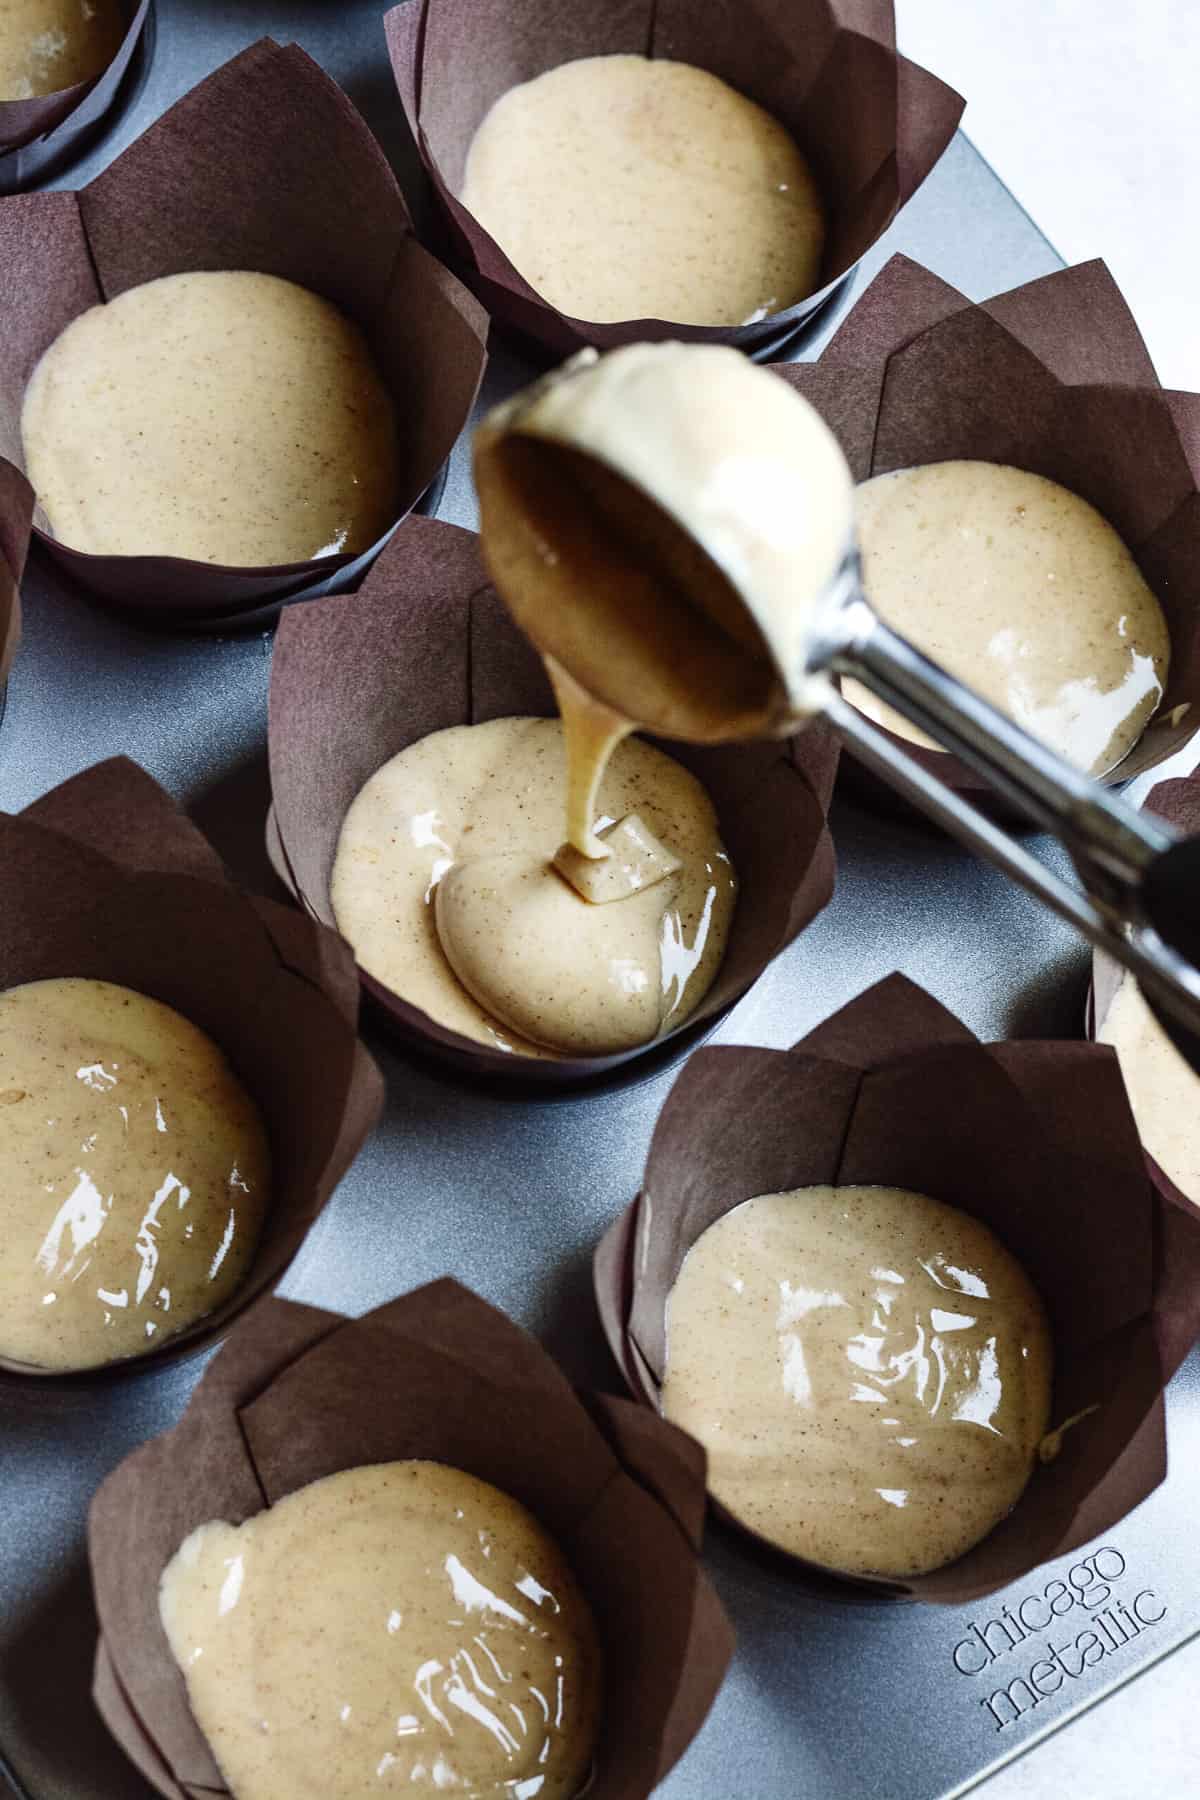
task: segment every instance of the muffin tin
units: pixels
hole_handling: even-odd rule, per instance
[[[1192,1357],[1168,1393],[1173,1476],[1101,1543],[973,1607],[919,1607],[805,1593],[770,1556],[712,1525],[704,1558],[739,1635],[738,1652],[709,1722],[660,1790],[666,1800],[710,1800],[723,1792],[765,1800],[937,1799],[954,1794],[1200,1630],[1200,1549],[1188,1470],[1200,1467],[1200,1358]],[[538,1333],[574,1379],[613,1389],[618,1384],[590,1298],[593,1245],[637,1190],[651,1133],[679,1060],[648,1061],[577,1098],[528,1100],[473,1087],[406,1056],[371,1022],[365,1035],[388,1080],[384,1120],[345,1180],[284,1285],[284,1295],[356,1314],[449,1272]],[[91,606],[37,555],[24,584],[23,640],[0,733],[0,807],[19,809],[80,768],[118,752],[133,756],[182,799],[240,877],[276,894],[265,858],[267,635],[159,637]],[[1078,1034],[1089,970],[1086,949],[1002,879],[915,823],[862,809],[843,795],[833,807],[840,880],[833,903],[719,1026],[713,1041],[785,1047],[871,982],[901,966],[983,1037]],[[128,1451],[179,1418],[200,1372],[194,1361],[115,1383],[47,1412],[20,1394],[0,1396],[0,1751],[21,1800],[147,1800],[149,1789],[107,1736],[88,1698],[95,1631],[82,1534],[87,1503],[102,1478]],[[202,76],[262,34],[300,41],[361,107],[414,198],[420,171],[402,126],[376,4],[320,5],[272,0],[217,10],[196,0],[158,0],[158,42],[139,95],[60,184],[79,187]],[[907,210],[865,261],[855,290],[898,249],[980,299],[1055,269],[1060,259],[961,136]],[[953,1652],[969,1632],[1057,1578],[1092,1587],[1083,1560],[1102,1549],[1113,1596],[1162,1617],[1014,1720],[998,1725],[987,1696],[1030,1670],[1035,1647],[1006,1655],[992,1684],[956,1671]],[[457,445],[438,514],[460,525],[476,523],[466,442]],[[483,402],[496,401],[532,372],[501,335],[494,342]],[[1077,1791],[1100,1796],[1106,1783],[1081,1733]],[[1063,1624],[1072,1640],[1087,1622],[1081,1598]],[[832,322],[803,346],[814,355]]]

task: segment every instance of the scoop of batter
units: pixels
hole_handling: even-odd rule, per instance
[[[34,370],[23,403],[21,427],[27,471],[57,539],[76,549],[96,554],[167,555],[242,567],[259,567],[364,551],[395,521],[397,506],[396,424],[392,402],[360,330],[330,303],[296,284],[253,271],[207,271],[169,276],[133,288],[77,317],[52,343]]]
[[[533,1516],[503,1492],[461,1471],[431,1462],[405,1461],[351,1469],[303,1487],[238,1527],[213,1521],[191,1533],[163,1573],[159,1608],[172,1653],[185,1675],[192,1709],[236,1800],[360,1800],[365,1794],[454,1794],[469,1800],[571,1800],[584,1786],[595,1747],[601,1692],[601,1654],[589,1606],[559,1549]]]
[[[704,325],[737,325],[763,319],[793,304],[818,287],[825,230],[823,205],[809,165],[788,132],[768,113],[708,72],[677,61],[611,54],[568,62],[504,93],[488,112],[469,147],[461,198],[536,291],[567,315],[598,322],[655,318]]]
[[[1116,1051],[1138,1132],[1144,1147],[1185,1195],[1200,1200],[1200,1080],[1173,1044],[1153,1014],[1132,976],[1126,976],[1113,998],[1107,1014],[1096,1033],[1098,1040],[1110,1044]]]
[[[259,1112],[212,1040],[172,1009],[146,996],[107,982],[66,978],[27,984],[0,994],[0,1356],[52,1371],[78,1370],[149,1352],[194,1324],[234,1294],[250,1267],[269,1197],[270,1158]]]
[[[736,878],[720,839],[714,810],[698,781],[671,758],[634,738],[618,743],[599,786],[600,832],[636,813],[678,867],[622,898],[591,904],[550,865],[563,839],[567,785],[562,729],[557,720],[509,718],[437,732],[413,744],[378,770],[357,796],[343,824],[331,880],[331,902],[340,929],[369,973],[443,1025],[493,1047],[528,1055],[599,1055],[641,1045],[682,1021],[699,1004],[721,965],[736,900]]]
[[[1040,1299],[1018,1263],[982,1224],[959,1210],[905,1189],[811,1187],[749,1199],[715,1222],[688,1252],[669,1298],[662,1412],[705,1444],[711,1491],[745,1526],[788,1551],[840,1573],[906,1577],[939,1568],[977,1543],[1011,1510],[1029,1479],[1050,1413],[1053,1347]]]
[[[0,8],[0,102],[24,100],[48,95],[97,77],[112,60],[120,46],[129,19],[119,0],[7,0]]]
[[[1161,608],[1119,535],[1089,503],[1052,481],[1023,470],[985,462],[949,461],[877,476],[858,489],[858,526],[866,593],[886,622],[1079,768],[1100,776],[1116,766],[1142,734],[1165,689],[1170,655],[1169,633]],[[930,746],[929,737],[854,681],[845,683],[846,694],[861,710],[908,740]]]
[[[696,743],[790,734],[803,717],[819,711],[828,690],[826,678],[801,678],[815,611],[844,564],[852,541],[855,488],[841,446],[815,409],[783,382],[736,351],[711,345],[636,344],[599,357],[586,351],[489,413],[475,434],[474,457],[484,556],[505,604],[531,641],[616,720]]]

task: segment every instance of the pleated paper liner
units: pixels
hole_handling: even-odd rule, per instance
[[[1128,306],[1104,264],[1098,260],[1048,275],[978,305],[908,258],[897,256],[875,277],[816,363],[772,364],[775,373],[816,406],[839,438],[857,482],[888,471],[950,459],[975,459],[1015,465],[1058,482],[1094,505],[1121,535],[1162,606],[1170,631],[1171,663],[1164,699],[1145,733],[1104,781],[1116,785],[1164,761],[1184,746],[1200,725],[1200,397],[1162,389]],[[894,744],[948,785],[995,806],[977,774],[948,753],[914,745],[889,732]]]
[[[0,200],[0,265],[12,271],[0,349],[0,452],[22,466],[20,416],[25,387],[41,354],[74,318],[96,304],[158,277],[193,270],[255,270],[294,281],[336,304],[362,328],[397,408],[400,518],[409,511],[436,475],[469,416],[485,363],[486,318],[474,298],[417,242],[400,189],[374,137],[347,97],[301,49],[263,39],[203,80],[79,193],[49,192]],[[326,585],[332,576],[349,583],[377,550],[264,568],[236,568],[169,556],[87,555],[56,540],[39,509],[36,534],[47,554],[86,589],[151,623],[168,624],[234,615]]]
[[[5,683],[15,655],[20,632],[20,585],[29,543],[34,502],[33,490],[18,469],[0,457],[0,720],[3,716]]]
[[[112,60],[98,76],[45,96],[20,100],[0,101],[0,194],[11,193],[49,176],[93,135],[114,105],[152,14],[151,0],[123,0],[128,27]]]
[[[247,1279],[227,1303],[148,1354],[75,1375],[60,1375],[0,1360],[0,1388],[39,1386],[38,1404],[53,1403],[57,1391],[158,1367],[211,1345],[262,1295],[278,1282],[375,1122],[382,1103],[382,1078],[356,1036],[358,990],[353,960],[342,940],[289,907],[247,895],[233,886],[213,848],[160,787],[135,764],[119,757],[86,770],[17,815],[0,814],[0,990],[52,977],[83,977],[123,984],[173,1007],[214,1038],[263,1114],[273,1154],[272,1193],[262,1238]]]
[[[309,1482],[358,1466],[412,1458],[443,1462],[490,1482],[525,1504],[560,1544],[594,1610],[605,1656],[603,1713],[588,1800],[642,1800],[677,1761],[708,1715],[733,1649],[732,1631],[697,1557],[704,1513],[704,1456],[689,1437],[621,1399],[577,1394],[537,1341],[468,1290],[444,1278],[354,1320],[276,1299],[265,1301],[233,1333],[174,1430],[134,1451],[103,1484],[90,1508],[89,1547],[100,1626],[94,1697],[109,1729],[159,1793],[180,1800],[229,1792],[188,1707],[184,1681],[169,1652],[157,1611],[158,1577],[186,1535],[210,1518],[239,1523]]]
[[[900,975],[872,987],[786,1052],[738,1047],[704,1049],[691,1058],[667,1099],[652,1141],[641,1195],[611,1228],[595,1254],[595,1286],[605,1331],[627,1384],[646,1405],[656,1410],[666,1354],[665,1305],[687,1250],[714,1221],[753,1195],[816,1184],[887,1184],[927,1193],[982,1220],[1022,1263],[1046,1304],[1055,1344],[1054,1427],[1092,1408],[1064,1434],[1058,1457],[1038,1467],[1016,1508],[977,1546],[943,1569],[905,1581],[846,1580],[846,1590],[958,1605],[990,1593],[1111,1528],[1159,1484],[1167,1471],[1164,1386],[1200,1331],[1200,1215],[1149,1181],[1113,1052],[1088,1043],[1037,1041],[983,1045],[937,1001]],[[831,1572],[779,1553],[779,1569],[827,1588]]]
[[[1143,809],[1162,818],[1186,836],[1200,836],[1200,777],[1200,773],[1159,783],[1151,790]],[[1125,974],[1124,968],[1102,950],[1093,951],[1091,988],[1088,999],[1086,1028],[1088,1037],[1093,1039],[1104,1022]],[[1191,1211],[1200,1206],[1200,1194],[1185,1195],[1147,1150],[1145,1156],[1151,1179],[1168,1204]],[[1197,1077],[1197,1107],[1200,1108],[1200,1077]]]
[[[371,775],[401,749],[437,730],[512,715],[552,716],[556,710],[541,660],[517,628],[486,578],[475,534],[443,522],[414,517],[397,533],[354,598],[318,600],[285,612],[277,634],[270,687],[269,744],[276,868],[312,916],[333,926],[329,884],[341,827],[352,801]],[[835,859],[825,815],[838,753],[830,735],[818,728],[789,745],[703,747],[671,743],[664,748],[703,782],[717,810],[720,829],[741,885],[725,960],[710,993],[679,1029],[638,1050],[602,1057],[543,1060],[504,1053],[450,1031],[362,971],[363,986],[406,1041],[467,1074],[528,1082],[547,1090],[572,1085],[659,1050],[675,1036],[694,1032],[731,1005],[826,904],[832,891]]]
[[[954,134],[964,103],[957,93],[897,52],[892,0],[613,0],[599,7],[587,0],[406,0],[385,15],[389,51],[404,111],[441,207],[457,266],[497,322],[560,355],[589,343],[604,349],[632,341],[669,338],[728,343],[750,350],[793,332],[821,308],[928,175]],[[763,107],[786,127],[812,161],[831,219],[818,291],[769,318],[735,327],[700,327],[653,319],[601,324],[566,316],[539,297],[480,223],[457,199],[471,138],[494,102],[508,89],[570,60],[613,53],[642,54],[689,63],[713,74]]]

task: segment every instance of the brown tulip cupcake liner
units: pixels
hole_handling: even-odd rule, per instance
[[[113,106],[142,39],[151,10],[151,0],[124,0],[123,9],[128,23],[114,57],[98,76],[40,97],[0,102],[0,194],[14,192],[48,176],[93,133]]]
[[[775,373],[817,408],[839,439],[857,482],[888,471],[945,460],[970,459],[1014,465],[1056,481],[1091,503],[1119,532],[1165,612],[1172,657],[1166,693],[1146,732],[1104,782],[1118,784],[1157,765],[1181,749],[1200,725],[1200,396],[1163,390],[1128,306],[1103,261],[1063,269],[977,305],[917,263],[895,255],[863,294],[816,363],[772,364]],[[946,784],[1003,811],[975,772],[949,753],[915,745],[888,731],[894,745]]]
[[[696,1052],[672,1089],[653,1135],[641,1194],[604,1237],[595,1256],[595,1290],[608,1341],[631,1392],[656,1411],[666,1362],[666,1303],[687,1251],[710,1225],[749,1197],[811,1185],[884,1184],[923,1192],[982,1220],[1021,1263],[1045,1302],[1056,1350],[1052,1426],[1065,1426],[1058,1455],[1040,1463],[1014,1510],[979,1544],[945,1568],[903,1582],[841,1577],[844,1590],[958,1605],[987,1595],[1109,1530],[1164,1479],[1167,1463],[1164,1387],[1200,1333],[1200,1210],[1149,1181],[1114,1053],[1084,1042],[1027,1041],[984,1045],[929,994],[894,974],[836,1013],[788,1052],[726,1046]],[[781,1565],[827,1589],[832,1573],[778,1551]]]
[[[668,338],[733,344],[748,351],[791,334],[824,305],[924,181],[954,134],[965,103],[956,92],[897,52],[892,0],[625,0],[599,7],[577,0],[410,0],[386,13],[385,29],[401,103],[441,209],[456,265],[496,321],[561,356],[588,343],[605,350],[629,342]],[[651,319],[602,324],[569,317],[543,300],[458,197],[471,138],[494,102],[508,89],[571,60],[618,52],[683,61],[716,76],[766,109],[788,130],[812,162],[831,218],[818,290],[785,310],[737,327],[702,327]]]
[[[233,1321],[278,1282],[374,1124],[382,1104],[382,1078],[356,1035],[358,988],[352,956],[339,938],[287,906],[244,894],[233,885],[212,845],[138,765],[118,757],[72,778],[18,814],[0,814],[0,990],[49,978],[78,977],[122,984],[172,1007],[216,1041],[260,1110],[272,1148],[272,1192],[260,1242],[244,1283],[225,1304],[149,1353],[77,1375],[63,1375],[0,1359],[0,1386],[39,1383],[48,1402],[56,1391],[161,1366],[216,1343]]]
[[[161,1629],[157,1601],[160,1574],[187,1534],[209,1519],[240,1523],[312,1481],[358,1466],[415,1458],[451,1465],[498,1487],[527,1507],[559,1543],[594,1611],[605,1659],[604,1702],[588,1800],[641,1800],[665,1776],[698,1731],[718,1690],[733,1649],[732,1631],[697,1557],[704,1514],[704,1456],[692,1439],[625,1400],[577,1394],[535,1339],[457,1282],[443,1278],[354,1320],[278,1299],[267,1300],[240,1324],[203,1378],[178,1426],[134,1451],[105,1481],[90,1507],[89,1548],[100,1627],[94,1693],[105,1724],[156,1790],[171,1800],[228,1795],[227,1786],[189,1710],[186,1689]]]
[[[20,632],[20,586],[29,544],[34,504],[33,492],[23,475],[12,465],[0,458],[0,718],[3,712],[5,683],[15,655]]]
[[[78,192],[45,192],[0,200],[0,265],[11,271],[0,355],[0,452],[23,467],[20,421],[24,390],[41,355],[73,319],[91,307],[155,278],[196,270],[253,270],[292,280],[336,305],[361,327],[398,412],[399,514],[405,517],[437,475],[470,414],[486,360],[487,319],[473,297],[417,240],[402,194],[378,143],[345,94],[301,49],[263,39],[217,70],[170,108],[100,174]],[[35,517],[36,538],[53,561],[87,590],[154,625],[236,620],[273,602],[354,582],[389,534],[366,552],[261,568],[237,568],[177,557],[86,554],[56,540],[40,507]]]
[[[1144,803],[1144,810],[1161,818],[1174,827],[1185,837],[1200,836],[1200,772],[1190,776],[1161,782],[1152,788]],[[1092,980],[1087,1003],[1086,1031],[1092,1040],[1103,1025],[1118,990],[1127,976],[1123,966],[1101,949],[1093,951]],[[1200,1204],[1200,1194],[1186,1196],[1147,1150],[1145,1156],[1150,1178],[1169,1204],[1190,1210]]]
[[[270,685],[269,748],[273,811],[267,841],[280,877],[314,918],[333,926],[329,884],[342,824],[356,794],[381,765],[415,741],[441,729],[514,715],[554,716],[556,708],[541,659],[516,627],[488,580],[475,534],[445,522],[414,517],[396,534],[354,597],[319,600],[286,611],[277,633]],[[832,736],[819,727],[786,745],[702,747],[672,743],[663,747],[702,782],[716,807],[721,835],[738,876],[739,894],[726,954],[712,989],[680,1028],[639,1049],[609,1056],[544,1060],[506,1054],[455,1033],[360,970],[364,988],[406,1042],[471,1075],[529,1082],[547,1090],[577,1084],[712,1024],[823,907],[832,893],[835,857],[825,816],[838,755]]]

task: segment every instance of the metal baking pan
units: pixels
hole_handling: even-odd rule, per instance
[[[1189,1470],[1200,1466],[1200,1359],[1192,1358],[1169,1391],[1172,1477],[1106,1540],[972,1609],[861,1605],[802,1593],[740,1541],[713,1528],[706,1555],[739,1634],[739,1653],[708,1725],[660,1791],[669,1800],[936,1800],[959,1793],[1200,1630],[1200,1542]],[[635,1191],[654,1120],[673,1076],[670,1064],[555,1103],[472,1090],[401,1056],[368,1019],[367,1036],[389,1079],[386,1117],[322,1218],[286,1285],[288,1295],[355,1314],[444,1271],[453,1273],[540,1334],[577,1380],[614,1384],[590,1298],[590,1254],[599,1234]],[[126,752],[182,797],[240,875],[271,891],[261,838],[268,800],[265,745],[269,634],[155,636],[78,597],[35,554],[25,585],[26,628],[0,730],[0,806],[17,809],[96,758]],[[716,1040],[786,1046],[871,981],[897,967],[924,984],[983,1036],[1076,1034],[1082,1021],[1088,959],[1071,935],[993,873],[920,825],[869,811],[847,793],[834,808],[840,879],[835,901],[719,1027]],[[36,1401],[5,1399],[0,1416],[0,1755],[22,1800],[146,1800],[150,1791],[107,1738],[88,1699],[94,1631],[82,1538],[86,1505],[99,1480],[131,1447],[176,1420],[201,1369],[196,1361],[85,1393],[43,1420]],[[158,0],[158,36],[130,99],[88,156],[58,177],[60,186],[85,181],[200,77],[261,34],[300,41],[344,87],[372,124],[414,201],[419,184],[386,59],[378,4],[328,5],[316,0],[215,7],[198,0]],[[962,137],[860,272],[856,291],[892,251],[905,250],[978,299],[1061,266],[1058,256]],[[476,523],[465,444],[453,454],[439,514],[462,524]],[[503,342],[494,345],[485,404],[527,379],[529,367]],[[1051,1645],[1061,1654],[1062,1683],[1044,1696],[1027,1679]],[[1042,1630],[1046,1587],[1058,1577],[1073,1601]],[[1105,1772],[1088,1766],[1084,1750],[1077,1791],[1102,1796]],[[1073,1648],[1086,1628],[1105,1646],[1100,1658]],[[828,314],[800,353],[812,355],[834,324]]]

